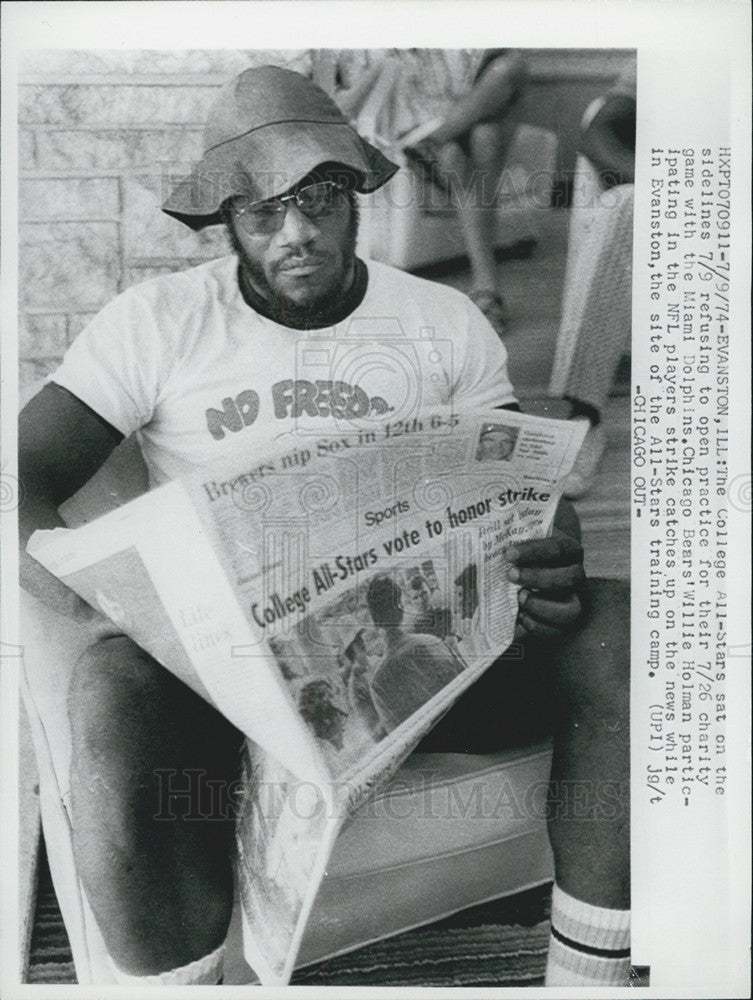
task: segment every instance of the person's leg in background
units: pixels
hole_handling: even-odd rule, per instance
[[[629,720],[629,587],[623,582],[597,579],[589,581],[585,616],[577,631],[559,640],[530,637],[491,666],[427,736],[417,749],[424,752],[488,753],[539,741],[553,734],[553,758],[547,809],[549,834],[555,861],[555,880],[546,985],[577,985],[628,984],[629,966],[630,849]]]
[[[471,287],[469,295],[487,317],[497,332],[503,335],[508,318],[503,298],[498,289],[497,269],[495,258],[497,187],[518,122],[511,115],[502,121],[476,124],[467,138],[468,155],[460,143],[452,141],[445,144],[438,150],[438,161],[443,174],[447,180],[468,254],[471,270]]]
[[[506,52],[492,58],[483,65],[470,91],[454,103],[445,116],[441,124],[427,137],[429,142],[440,145],[446,142],[462,140],[478,123],[495,122],[505,117],[517,101],[525,84],[527,73],[525,63],[518,52]]]
[[[575,500],[589,492],[608,441],[600,418],[622,352],[629,343],[631,322],[632,232],[634,189],[636,114],[636,64],[631,59],[612,88],[588,107],[582,122],[574,183],[567,265],[561,321],[549,391],[571,401],[571,418],[587,420],[590,426],[575,465],[565,485],[564,495]]]
[[[601,419],[622,354],[630,345],[632,281],[632,232],[634,189],[632,185],[620,185],[600,195],[600,204],[583,233],[581,245],[574,249],[578,256],[573,267],[568,266],[568,282],[579,285],[574,294],[566,285],[558,343],[553,364],[550,392],[570,401],[572,419],[588,420],[589,429],[573,469],[565,482],[564,493],[570,500],[584,496],[591,487],[607,444],[606,434]]]
[[[123,635],[96,641],[77,663],[68,698],[73,739],[71,786],[73,841],[78,873],[106,944],[117,981],[166,984],[217,983],[222,975],[222,947],[230,920],[233,891],[232,871],[233,809],[229,794],[239,771],[241,735],[208,704]]]
[[[485,314],[500,335],[504,334],[507,317],[502,296],[498,293],[495,260],[495,219],[497,186],[517,127],[519,99],[526,80],[526,65],[518,53],[506,52],[490,59],[482,68],[470,92],[455,103],[438,127],[418,143],[403,148],[407,157],[422,168],[433,182],[449,193],[452,203],[457,210],[471,266],[472,280],[471,297]]]

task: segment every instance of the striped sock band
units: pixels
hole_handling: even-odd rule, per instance
[[[225,945],[223,943],[213,952],[187,965],[157,974],[140,976],[129,974],[120,969],[110,957],[109,962],[116,982],[121,985],[146,986],[214,985],[222,981]]]
[[[598,907],[583,902],[566,893],[555,884],[552,897],[551,930],[545,980],[545,986],[587,986],[616,985],[629,986],[630,954],[630,911]]]

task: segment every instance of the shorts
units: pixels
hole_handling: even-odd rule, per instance
[[[515,644],[497,659],[473,685],[466,691],[416,747],[416,752],[490,753],[543,741],[553,735],[555,719],[554,676],[557,654],[553,641],[528,638],[525,645]]]

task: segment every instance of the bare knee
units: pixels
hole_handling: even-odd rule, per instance
[[[449,141],[440,145],[437,150],[437,159],[442,173],[452,184],[466,186],[472,178],[471,163],[461,144],[456,141]]]
[[[241,735],[209,705],[125,636],[102,640],[88,649],[75,666],[68,701],[73,748],[71,778],[75,821],[90,820],[98,797],[110,817],[118,816],[130,828],[149,823],[161,806],[165,786],[194,788],[196,774],[202,774],[200,803],[193,802],[194,792],[180,797],[177,814],[190,813],[192,808],[204,810],[205,798],[210,797],[211,781],[223,781],[230,786],[237,775]]]
[[[508,52],[497,56],[489,61],[484,68],[481,78],[485,84],[492,84],[495,88],[515,92],[520,91],[528,81],[528,70],[525,62],[519,54]]]
[[[499,174],[504,167],[517,127],[517,122],[511,118],[498,121],[477,123],[470,132],[470,150],[473,162],[475,167],[487,173]]]
[[[169,674],[125,636],[116,636],[96,643],[84,652],[75,666],[68,695],[68,712],[72,734],[74,763],[98,764],[116,766],[118,761],[124,762],[124,749],[132,750],[130,756],[151,739],[154,729],[169,712]]]

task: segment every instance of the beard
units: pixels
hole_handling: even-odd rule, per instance
[[[297,302],[286,296],[267,275],[262,265],[250,255],[240,241],[233,225],[227,219],[225,227],[231,246],[239,261],[239,273],[242,292],[252,300],[262,298],[266,315],[282,325],[299,329],[322,328],[344,319],[343,312],[355,275],[355,250],[359,221],[358,205],[354,196],[349,192],[350,216],[342,247],[342,265],[321,290],[305,302]]]

